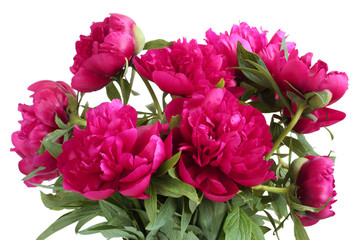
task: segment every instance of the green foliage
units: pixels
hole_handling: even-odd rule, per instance
[[[144,50],[157,49],[161,49],[165,47],[169,47],[169,46],[173,45],[173,42],[169,42],[165,40],[161,39],[156,39],[158,40],[154,40],[146,42],[144,48],[143,48]]]

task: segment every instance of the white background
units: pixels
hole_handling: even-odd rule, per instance
[[[358,126],[359,112],[358,100],[360,87],[359,60],[359,34],[358,25],[360,21],[355,1],[304,1],[239,1],[198,1],[194,0],[172,1],[82,1],[78,0],[44,1],[23,1],[2,1],[0,8],[0,38],[1,110],[1,168],[0,181],[1,185],[0,202],[0,239],[35,239],[51,223],[63,213],[48,210],[41,204],[39,188],[29,189],[20,181],[23,177],[17,166],[20,157],[8,150],[12,147],[10,138],[11,133],[21,128],[17,121],[21,119],[21,115],[17,110],[17,103],[31,103],[27,86],[39,80],[62,80],[70,84],[72,75],[69,70],[75,54],[75,42],[81,34],[89,34],[92,21],[101,21],[111,13],[120,13],[130,16],[143,31],[147,40],[162,38],[168,40],[175,40],[182,37],[194,38],[202,43],[207,29],[212,28],[217,33],[231,30],[232,25],[245,20],[249,25],[269,30],[269,37],[279,28],[289,35],[288,40],[296,42],[301,55],[309,51],[314,53],[314,60],[321,59],[328,63],[330,70],[345,71],[349,77],[349,89],[345,96],[332,107],[347,113],[347,118],[329,129],[336,135],[332,142],[324,129],[313,137],[312,141],[320,153],[327,154],[329,150],[334,150],[337,157],[335,170],[337,201],[333,206],[337,216],[323,221],[307,229],[311,239],[340,239],[348,236],[352,239],[357,239],[358,205],[359,194],[357,181],[359,177],[360,161],[358,156],[360,131]],[[61,239],[101,239],[101,236],[81,236],[74,233],[73,225],[48,238],[52,240]],[[291,221],[287,221],[285,229],[279,232],[281,239],[293,239]],[[94,105],[102,100],[96,97],[88,99]],[[266,239],[276,239],[271,233],[266,235]],[[105,93],[101,92],[104,99]]]

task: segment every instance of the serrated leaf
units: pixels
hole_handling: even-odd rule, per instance
[[[223,229],[225,233],[225,240],[246,240],[251,239],[252,229],[253,224],[251,220],[243,210],[239,207],[230,212],[230,213],[226,218]]]
[[[146,42],[144,48],[143,48],[144,50],[157,49],[161,49],[165,47],[168,47],[174,44],[173,42],[169,42],[165,40],[161,39],[156,39],[158,40],[154,40]]]
[[[182,152],[180,151],[174,155],[169,159],[163,162],[158,169],[154,175],[155,176],[159,176],[163,175],[168,172],[168,171],[174,167],[179,160]]]
[[[87,205],[89,206],[85,206],[63,215],[59,218],[52,224],[42,233],[38,236],[37,240],[43,240],[45,239],[54,233],[62,229],[67,226],[72,224],[86,217],[95,213],[99,213],[100,215],[101,211],[99,205]]]
[[[197,194],[196,189],[192,186],[184,182],[177,179],[175,179],[170,176],[166,174],[161,176],[153,177],[152,180],[156,189],[157,194],[170,197],[177,198],[184,196],[185,196],[192,200],[196,202],[200,201]]]
[[[114,99],[120,99],[121,101],[121,97],[120,94],[118,90],[112,80],[111,82],[106,85],[106,93],[110,101],[112,101]]]

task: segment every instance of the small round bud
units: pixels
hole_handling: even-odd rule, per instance
[[[332,93],[328,90],[324,90],[322,91],[309,93],[308,102],[308,103],[312,108],[317,109],[325,107],[327,105],[328,105],[332,98]]]
[[[306,158],[299,158],[295,160],[291,163],[289,170],[289,175],[292,181],[292,183],[295,183],[297,179],[298,174],[303,164],[309,160]]]
[[[135,44],[135,48],[134,55],[136,55],[140,53],[143,49],[145,44],[145,38],[143,33],[140,28],[136,25],[134,25],[133,28],[133,32]]]

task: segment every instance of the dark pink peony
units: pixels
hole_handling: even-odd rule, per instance
[[[300,220],[304,226],[309,226],[314,224],[321,220],[335,215],[334,211],[331,211],[332,205],[335,201],[334,198],[336,195],[336,191],[333,190],[335,186],[334,181],[333,172],[333,168],[334,164],[333,160],[326,156],[307,156],[308,161],[305,162],[301,167],[297,177],[296,184],[299,187],[297,191],[297,195],[302,204],[305,205],[317,208],[324,206],[328,201],[331,198],[330,202],[326,206],[324,209],[317,213],[307,211],[305,216],[300,216]]]
[[[105,86],[112,80],[109,78],[114,76],[125,66],[126,60],[128,60],[142,48],[139,43],[143,37],[141,32],[132,19],[126,16],[118,14],[110,14],[110,17],[105,18],[103,22],[97,22],[92,24],[91,28],[91,32],[89,36],[80,35],[80,40],[76,42],[76,51],[77,53],[74,58],[74,64],[70,69],[74,76],[72,79],[72,87],[77,90],[83,92],[89,92],[98,90]]]
[[[199,44],[194,39],[189,42],[177,40],[172,46],[161,49],[148,50],[146,54],[142,55],[141,58],[135,57],[134,62],[137,71],[145,78],[154,82],[165,92],[176,95],[189,95],[198,90],[204,88],[214,88],[217,83],[223,78],[225,82],[225,87],[231,87],[235,86],[234,77],[224,64],[221,56],[216,54],[212,46],[208,46]]]
[[[345,73],[336,71],[328,72],[328,67],[326,63],[320,60],[313,65],[311,63],[313,53],[308,53],[301,57],[298,56],[298,51],[295,47],[295,43],[290,42],[286,42],[287,48],[289,55],[288,59],[286,60],[283,50],[280,50],[283,37],[285,36],[285,33],[279,30],[272,38],[267,46],[258,53],[281,90],[285,93],[288,91],[294,91],[292,87],[295,88],[303,94],[325,90],[328,90],[333,94],[329,105],[339,100],[344,94],[348,88],[348,78]]]
[[[206,33],[206,39],[207,44],[213,46],[218,54],[221,54],[228,67],[234,67],[238,66],[237,55],[237,45],[239,41],[247,51],[257,53],[261,51],[267,44],[266,31],[261,31],[261,33],[254,27],[250,27],[247,23],[242,22],[238,25],[233,25],[229,35],[228,32],[217,34],[210,29]]]
[[[146,126],[136,127],[136,123],[137,117],[135,109],[129,106],[123,106],[120,100],[116,99],[109,103],[102,103],[95,109],[89,109],[87,113],[87,126],[85,130],[77,129],[74,130],[74,137],[63,144],[63,151],[58,158],[58,167],[60,172],[64,178],[63,184],[65,189],[77,192],[92,200],[99,200],[107,198],[117,191],[124,195],[142,199],[149,197],[144,192],[149,185],[151,176],[157,169],[165,159],[165,147],[163,142],[159,136],[162,129],[161,123],[157,123],[152,126]]]
[[[19,163],[19,168],[22,173],[26,175],[39,168],[40,167],[47,167],[44,170],[37,172],[36,176],[24,182],[28,187],[35,186],[30,184],[31,183],[41,184],[45,180],[50,180],[59,176],[56,165],[56,159],[47,152],[41,155],[34,154],[40,149],[41,141],[48,133],[52,132],[58,128],[55,122],[55,114],[64,122],[67,123],[69,118],[66,112],[68,101],[66,94],[71,94],[76,96],[73,90],[70,86],[63,82],[59,81],[55,82],[46,80],[32,84],[28,89],[35,93],[30,97],[33,97],[33,105],[19,104],[19,110],[22,114],[23,120],[20,122],[21,126],[21,130],[17,131],[12,134],[12,142],[15,148],[11,149],[11,150],[16,152],[22,159]]]
[[[168,120],[172,114],[176,114],[179,105],[183,104],[179,128],[173,128],[174,145],[182,152],[178,167],[180,176],[182,180],[203,192],[204,196],[214,201],[226,201],[232,198],[239,190],[238,184],[249,187],[260,184],[274,178],[274,172],[268,170],[272,163],[264,161],[264,157],[272,148],[271,135],[267,124],[261,112],[252,107],[239,104],[237,98],[224,88],[211,89],[206,95],[195,94],[190,98],[185,100],[177,99],[173,104],[169,104],[166,112]]]

